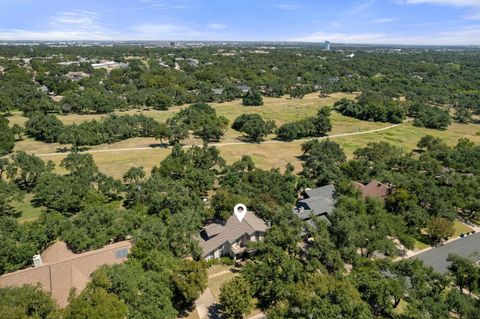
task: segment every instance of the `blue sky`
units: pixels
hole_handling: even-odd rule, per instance
[[[328,40],[333,42],[403,44],[480,44],[480,0],[296,0],[76,0],[0,0],[0,40],[181,40],[304,41],[321,42]]]

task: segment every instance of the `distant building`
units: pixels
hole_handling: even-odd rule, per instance
[[[372,198],[376,198],[382,200],[386,199],[385,198],[389,193],[390,187],[387,185],[375,180],[372,180],[369,184],[365,185],[361,183],[357,182],[353,182],[354,188],[355,187],[361,191],[364,197]]]
[[[241,85],[237,86],[238,89],[242,91],[243,95],[244,94],[248,93],[251,89],[251,87],[247,85]]]
[[[211,89],[213,94],[216,95],[222,95],[224,91],[224,89],[222,88],[213,88],[215,89]]]
[[[213,223],[204,227],[200,233],[199,239],[199,243],[202,250],[202,254],[205,259],[218,258],[225,256],[229,256],[236,259],[246,252],[246,244],[251,241],[255,242],[263,239],[268,228],[267,224],[261,219],[251,212],[248,211],[241,223],[234,214],[224,223]]]
[[[332,213],[335,205],[335,189],[333,185],[328,185],[320,187],[313,189],[306,189],[304,193],[304,199],[298,201],[296,206],[292,211],[301,219],[308,222],[310,221],[312,215],[317,217],[329,223],[329,217]]]
[[[79,61],[67,61],[65,62],[59,62],[58,65],[63,66],[69,66],[74,65],[79,66],[81,62]]]
[[[324,45],[324,49],[327,50],[331,50],[331,43],[329,41],[325,41]]]
[[[107,62],[95,63],[90,65],[95,69],[99,69],[103,68],[107,69],[124,68],[128,67],[129,64],[128,63],[124,63],[112,61],[105,61]]]
[[[73,81],[79,81],[84,78],[90,77],[90,74],[88,74],[84,72],[75,72],[71,71],[66,74],[65,77]]]
[[[100,249],[79,254],[73,253],[64,242],[57,242],[50,246],[40,255],[33,256],[34,267],[6,274],[0,277],[0,287],[9,286],[35,285],[40,284],[41,288],[50,294],[60,307],[64,307],[68,304],[68,300],[71,290],[75,289],[77,294],[81,292],[86,287],[90,280],[90,275],[96,270],[103,265],[110,265],[122,263],[126,260],[132,246],[131,241],[124,241],[109,245]]]

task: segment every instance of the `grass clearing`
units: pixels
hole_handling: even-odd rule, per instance
[[[422,250],[431,247],[428,243],[424,242],[425,241],[421,238],[415,238],[415,242],[414,246],[415,250]]]
[[[32,203],[33,195],[34,194],[28,193],[30,194],[26,194],[24,200],[21,202],[14,202],[13,205],[14,209],[20,212],[21,212],[21,216],[17,219],[19,223],[22,223],[34,221],[38,219],[43,209],[38,207],[33,207]]]
[[[480,136],[475,135],[480,125],[476,124],[453,124],[448,130],[444,131],[415,127],[410,123],[406,123],[388,130],[360,135],[338,137],[331,139],[341,145],[349,158],[353,158],[353,153],[357,148],[364,147],[369,143],[386,141],[401,148],[406,152],[413,150],[421,137],[429,134],[443,139],[450,145],[455,145],[459,139],[465,137],[480,145]],[[301,154],[301,145],[303,142],[295,141],[270,144],[252,144],[222,145],[218,146],[221,154],[229,164],[239,160],[244,155],[251,155],[257,166],[262,169],[279,168],[283,170],[288,163],[293,164],[297,172],[301,170],[301,163],[298,158]],[[170,153],[170,149],[161,148],[153,149],[127,150],[92,154],[101,171],[108,175],[119,178],[132,166],[143,166],[148,173],[153,166],[157,165]],[[152,138],[136,138],[109,145],[92,146],[91,150],[112,149],[126,149],[136,147],[143,147],[147,148],[151,145],[159,143]],[[337,133],[364,131],[368,128],[364,125],[374,124],[388,126],[384,123],[378,123],[362,122],[360,127],[354,124],[346,125],[334,118],[333,131]],[[66,155],[59,152],[59,155],[41,157],[45,160],[51,160],[58,164]],[[185,142],[201,145],[201,141],[193,138]],[[228,137],[221,143],[238,142],[238,140]],[[368,129],[375,129],[380,127],[374,127]],[[28,144],[19,144],[24,146]]]
[[[244,113],[251,114],[259,114],[267,120],[273,120],[277,122],[277,125],[315,115],[319,107],[324,106],[333,106],[334,103],[342,98],[354,99],[357,95],[345,93],[336,93],[324,98],[320,98],[317,93],[312,93],[307,95],[302,99],[292,99],[288,97],[276,98],[264,97],[264,106],[243,106],[241,99],[228,102],[218,103],[208,103],[216,109],[218,115],[225,116],[232,123],[235,118]],[[141,114],[151,117],[160,122],[164,122],[187,105],[182,106],[174,106],[165,111],[157,110],[139,110],[117,111],[114,113],[120,115],[131,114]],[[87,114],[83,115],[73,114],[63,115],[57,117],[65,124],[77,124],[94,119],[99,120],[107,115],[97,114]]]
[[[406,123],[397,127],[383,131],[367,134],[338,137],[332,139],[341,145],[350,159],[353,155],[354,150],[360,147],[364,147],[369,143],[385,141],[397,146],[408,152],[415,148],[420,138],[428,134],[442,138],[448,145],[453,145],[461,138],[467,138],[480,145],[480,124],[453,124],[445,131],[414,127],[411,123]],[[212,103],[219,114],[227,117],[231,122],[238,116],[244,113],[256,113],[268,120],[275,120],[278,125],[315,115],[320,106],[331,105],[336,101],[342,98],[355,98],[354,94],[335,93],[326,98],[321,98],[316,94],[306,95],[303,99],[277,98],[264,98],[264,106],[254,107],[244,107],[239,100],[223,103]],[[101,171],[108,175],[119,178],[132,166],[143,166],[148,173],[153,167],[158,164],[170,153],[170,149],[162,148],[151,149],[151,145],[158,145],[158,141],[153,138],[135,138],[108,145],[91,146],[90,150],[119,150],[114,152],[91,153]],[[279,168],[283,170],[288,163],[293,164],[297,172],[301,170],[301,163],[297,157],[302,154],[300,145],[304,142],[294,141],[290,143],[219,145],[221,154],[229,164],[240,159],[244,155],[251,155],[257,166],[262,169]],[[378,129],[389,126],[389,123],[383,123],[363,121],[344,116],[336,112],[332,112],[332,131],[330,135],[359,132]],[[28,138],[15,144],[15,151],[23,150],[30,153],[55,155],[41,156],[44,160],[51,160],[57,164],[67,155],[57,152],[63,149],[68,149],[70,145],[50,144],[38,142]],[[183,107],[174,107],[166,111],[141,111],[132,110],[124,112],[116,112],[120,114],[144,114],[152,117],[160,121],[164,121]],[[67,115],[59,117],[65,124],[78,123],[88,120],[99,119],[105,115]],[[241,139],[241,133],[230,128],[221,143],[238,143]],[[8,118],[13,123],[22,123],[27,119],[17,112]],[[203,145],[201,141],[195,138],[185,140],[185,144]],[[272,140],[275,135],[270,135],[265,140]],[[133,151],[132,148],[141,148]]]
[[[454,224],[454,234],[449,238],[454,238],[459,237],[462,233],[465,234],[471,232],[473,229],[470,227],[458,221],[455,221]]]

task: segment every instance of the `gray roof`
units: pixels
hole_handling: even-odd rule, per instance
[[[294,213],[302,219],[309,219],[312,212],[315,216],[326,215],[330,215],[333,211],[335,203],[334,195],[335,193],[335,189],[333,185],[325,185],[327,186],[320,187],[313,189],[307,189],[305,192],[308,198],[301,200],[297,203],[297,208],[304,208],[302,209],[295,209]]]
[[[455,254],[469,259],[475,262],[480,261],[480,233],[476,233],[446,244],[443,247],[442,245],[415,256],[415,258],[423,261],[425,265],[430,266],[436,271],[442,273],[446,272],[449,265],[447,259],[449,254]]]
[[[198,238],[204,257],[216,250],[227,242],[232,243],[236,241],[245,234],[251,236],[258,232],[265,232],[268,228],[266,223],[252,212],[247,212],[247,213],[241,223],[234,214],[224,223],[213,223],[204,227],[203,231],[205,232],[207,238],[200,236]]]

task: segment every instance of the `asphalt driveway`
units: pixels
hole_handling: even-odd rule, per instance
[[[467,236],[438,247],[429,250],[425,252],[412,257],[423,261],[425,265],[433,267],[434,270],[441,273],[445,273],[449,264],[447,260],[449,254],[456,254],[460,256],[468,258],[474,261],[480,261],[480,233],[475,233],[475,234]]]

